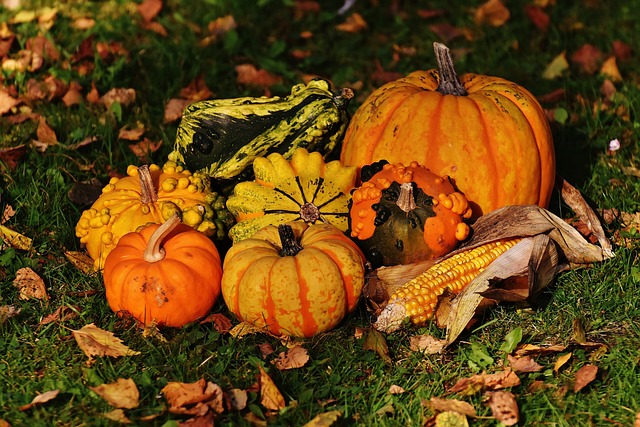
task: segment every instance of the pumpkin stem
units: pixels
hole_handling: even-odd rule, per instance
[[[278,232],[281,242],[281,246],[282,248],[279,253],[280,256],[294,256],[304,248],[298,243],[298,242],[291,226],[287,224],[278,225]]]
[[[166,237],[170,234],[181,221],[178,213],[175,213],[162,224],[158,228],[151,236],[148,242],[143,255],[144,260],[149,263],[154,263],[160,261],[165,258],[165,251],[161,246]]]
[[[437,91],[443,94],[450,94],[458,96],[465,96],[469,94],[467,92],[459,81],[454,67],[454,63],[448,47],[442,43],[434,42],[433,44],[439,72],[440,79]]]
[[[396,202],[397,206],[401,208],[405,213],[407,213],[417,208],[413,192],[413,184],[410,182],[405,182],[400,185],[400,193]]]
[[[143,165],[138,167],[138,171],[140,183],[141,193],[141,203],[146,204],[152,203],[157,201],[158,197],[152,181],[150,170],[148,165]]]
[[[354,97],[354,93],[352,89],[348,88],[342,88],[339,93],[336,93],[332,99],[339,108],[346,108],[350,100]]]

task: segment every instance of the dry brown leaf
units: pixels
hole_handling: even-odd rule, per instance
[[[402,387],[394,384],[389,387],[388,393],[394,395],[398,394],[402,394],[406,392],[406,390]]]
[[[587,43],[583,45],[571,55],[571,59],[572,63],[580,68],[580,70],[588,74],[593,74],[597,72],[603,57],[602,51],[593,45]]]
[[[630,59],[633,55],[633,51],[630,45],[626,43],[619,40],[614,40],[612,43],[612,49],[615,56],[618,60],[622,61],[626,61]]]
[[[553,345],[545,347],[531,344],[523,344],[517,348],[514,354],[519,357],[530,355],[537,355],[542,356],[559,353],[565,351],[568,347],[564,345]]]
[[[354,13],[349,16],[346,19],[343,23],[336,25],[336,29],[339,31],[354,33],[357,33],[364,30],[368,27],[367,23],[362,16],[358,13]]]
[[[489,0],[478,8],[475,12],[475,22],[479,25],[489,25],[495,27],[499,27],[505,24],[510,19],[510,13],[508,8],[499,0]]]
[[[115,382],[101,385],[94,387],[88,387],[106,401],[111,406],[116,408],[127,409],[137,408],[139,405],[139,400],[140,396],[139,391],[134,381],[131,378],[127,379],[119,378]]]
[[[303,427],[329,427],[333,425],[342,415],[342,411],[338,410],[333,410],[327,412],[321,413],[317,415],[310,421],[303,425]]]
[[[464,395],[471,395],[484,390],[497,390],[505,388],[514,387],[520,385],[520,379],[511,368],[506,368],[502,371],[490,374],[485,373],[472,375],[471,377],[463,378],[457,381],[448,391],[451,392],[460,393]]]
[[[198,75],[195,79],[190,82],[189,85],[184,88],[180,90],[180,97],[194,102],[204,100],[211,98],[214,94],[208,87],[204,79],[203,75]]]
[[[270,355],[274,353],[274,349],[272,347],[270,343],[265,342],[258,345],[261,354],[263,358],[264,359],[265,359]]]
[[[569,352],[565,354],[558,357],[554,365],[553,372],[558,373],[561,368],[570,360],[572,356],[572,352]]]
[[[235,388],[225,392],[225,395],[230,404],[232,410],[242,411],[246,407],[248,399],[248,395],[247,391]]]
[[[87,275],[93,275],[96,271],[93,260],[84,252],[76,251],[70,251],[66,250],[64,253],[65,257],[70,261],[72,265],[82,272]]]
[[[4,224],[5,223],[14,216],[15,216],[16,212],[12,206],[7,204],[4,209],[0,218],[0,224]],[[0,195],[0,199],[1,201],[1,197]]]
[[[125,126],[120,129],[118,135],[118,139],[126,140],[131,141],[138,141],[142,136],[146,130],[143,123],[137,122],[135,127]]]
[[[575,376],[575,380],[573,390],[576,394],[578,392],[595,380],[598,372],[598,367],[594,365],[584,365],[576,372]]]
[[[8,320],[10,318],[16,316],[21,313],[21,309],[19,308],[14,307],[16,306],[2,305],[4,306],[0,306],[0,324],[2,324]]]
[[[45,403],[50,401],[57,397],[60,391],[56,389],[57,390],[51,390],[38,395],[28,404],[24,405],[19,408],[20,411],[24,411],[28,410],[37,405]]]
[[[58,142],[57,137],[54,130],[48,125],[43,117],[40,117],[39,124],[37,128],[36,133],[38,141],[49,146],[56,145]]]
[[[19,99],[15,98],[8,93],[4,88],[0,88],[0,115],[3,115],[9,112],[16,106],[22,102]]]
[[[163,142],[162,140],[156,141],[152,141],[145,137],[144,139],[139,142],[135,144],[130,144],[129,148],[142,162],[146,162],[151,154],[155,153],[162,146]]]
[[[162,0],[143,0],[143,2],[136,6],[139,14],[140,14],[144,21],[149,22],[153,20],[159,13],[162,9],[163,5]]]
[[[136,90],[129,88],[113,88],[103,95],[100,100],[108,109],[116,102],[123,106],[127,106],[135,102],[136,98]]]
[[[78,82],[72,81],[69,85],[67,92],[62,96],[62,102],[68,107],[73,105],[77,105],[82,103],[83,99],[82,92],[82,88]]]
[[[541,7],[533,5],[525,5],[525,12],[528,18],[540,31],[545,32],[547,31],[551,23],[549,15],[544,11]]]
[[[231,330],[232,326],[230,319],[222,313],[213,313],[208,316],[199,323],[203,324],[208,323],[213,323],[214,327],[216,331],[222,334],[227,333]]]
[[[23,267],[16,272],[16,276],[12,284],[19,289],[19,298],[22,300],[36,299],[48,301],[49,297],[47,293],[45,283],[39,275],[29,267]]]
[[[530,357],[532,356],[515,357],[511,355],[506,355],[509,362],[509,365],[514,372],[519,373],[527,373],[538,372],[542,370],[543,366],[539,364]]]
[[[184,414],[202,416],[211,410],[215,413],[221,413],[223,410],[223,391],[216,383],[208,382],[203,378],[194,383],[170,382],[161,390],[170,406],[169,412],[177,414]]]
[[[504,426],[511,426],[517,424],[519,420],[519,412],[517,403],[515,397],[511,392],[506,391],[488,392],[490,397],[489,404],[494,418],[501,422]]]
[[[60,58],[60,54],[58,50],[50,39],[43,35],[38,35],[27,40],[25,47],[27,51],[29,51],[45,60],[48,60],[54,62]]]
[[[75,19],[71,24],[72,27],[78,30],[86,30],[90,29],[94,27],[96,23],[95,19],[87,17],[82,17]]]
[[[73,335],[81,349],[89,359],[89,363],[93,360],[93,356],[101,356],[118,357],[140,355],[140,351],[135,351],[124,345],[120,339],[115,336],[112,332],[106,331],[98,327],[92,323],[82,327],[81,329],[72,331]]]
[[[286,406],[284,398],[273,381],[263,368],[258,365],[258,368],[260,372],[260,377],[259,381],[260,385],[260,402],[267,410],[278,411],[282,409]]]
[[[446,344],[446,340],[438,339],[430,335],[419,335],[410,337],[410,348],[412,351],[425,353],[426,354],[433,354],[441,352],[444,348]]]
[[[180,119],[184,110],[192,101],[187,99],[181,99],[175,98],[170,100],[165,104],[164,113],[164,123],[171,123],[176,121]]]
[[[286,352],[281,352],[278,357],[272,363],[280,370],[285,370],[299,368],[305,365],[309,361],[309,356],[306,349],[297,344]]]
[[[241,339],[245,336],[265,332],[265,329],[256,327],[257,326],[245,322],[241,322],[232,328],[229,332],[231,336],[237,339]]]
[[[237,24],[233,15],[228,15],[219,17],[212,21],[207,25],[207,29],[210,35],[204,39],[201,44],[206,46],[219,40],[223,36],[227,33],[237,28]]]
[[[49,324],[55,322],[62,322],[74,318],[78,316],[78,311],[77,307],[71,307],[67,305],[62,305],[56,309],[53,313],[43,318],[39,323],[39,325],[44,325]]]
[[[16,249],[23,250],[27,250],[31,249],[32,245],[32,239],[17,232],[3,225],[0,225],[0,237],[4,243],[5,243]],[[1,155],[0,159],[4,160]]]
[[[271,73],[263,69],[258,70],[253,64],[240,64],[235,67],[237,75],[236,81],[240,84],[260,88],[266,91],[272,86],[282,82],[282,77]]]
[[[102,414],[103,417],[111,421],[113,421],[122,424],[132,424],[131,420],[127,417],[123,409],[118,408],[111,411]]]
[[[430,397],[429,405],[434,412],[443,412],[447,411],[456,412],[469,417],[476,417],[476,412],[474,407],[470,403],[463,401],[455,399],[449,399],[438,397]]]
[[[385,336],[376,329],[369,329],[366,333],[364,338],[364,342],[363,346],[364,350],[370,350],[375,352],[387,363],[391,363],[391,360],[387,343]]]
[[[617,65],[616,58],[614,55],[604,61],[600,69],[599,74],[605,76],[615,83],[620,82],[623,80]]]
[[[441,41],[447,44],[453,40],[465,36],[465,31],[446,22],[436,23],[429,25],[430,31],[434,33]]]

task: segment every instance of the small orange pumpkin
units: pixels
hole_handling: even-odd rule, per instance
[[[364,256],[355,243],[333,225],[322,223],[310,225],[298,220],[277,226],[266,226],[251,237],[234,244],[227,253],[223,264],[222,291],[223,297],[230,311],[243,321],[267,328],[271,333],[308,337],[330,330],[339,324],[346,314],[354,310],[361,294],[364,283],[365,263]]]
[[[447,254],[469,235],[470,227],[463,221],[470,217],[472,213],[467,200],[463,194],[457,192],[446,177],[441,177],[415,162],[406,166],[401,163],[389,164],[385,159],[362,168],[361,177],[364,181],[361,186],[352,192],[349,222],[351,229],[351,234],[374,267],[409,263],[439,257]]]
[[[221,260],[215,244],[205,235],[180,222],[179,214],[173,214],[163,225],[154,224],[144,227],[138,232],[132,232],[123,236],[105,259],[103,274],[108,302],[113,311],[120,314],[127,313],[146,326],[153,323],[162,326],[181,327],[206,315],[213,306],[220,294],[221,272]]]
[[[553,139],[548,121],[539,103],[529,91],[515,83],[496,77],[474,74],[464,74],[458,80],[448,48],[439,42],[434,44],[439,70],[416,71],[398,80],[387,83],[373,92],[358,109],[351,120],[342,145],[340,159],[345,166],[362,166],[384,159],[391,163],[416,161],[440,176],[450,176],[457,189],[465,194],[473,208],[474,218],[506,205],[535,204],[548,207],[555,180],[555,157]]]

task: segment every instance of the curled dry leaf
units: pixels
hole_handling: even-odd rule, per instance
[[[216,331],[222,334],[227,333],[231,330],[232,326],[230,319],[221,313],[213,313],[205,318],[199,323],[203,324],[208,323],[213,323],[214,327]]]
[[[570,352],[565,354],[558,357],[554,365],[553,372],[558,373],[561,368],[570,360],[572,356],[572,352]]]
[[[489,403],[493,416],[496,419],[506,426],[511,426],[517,424],[519,420],[519,412],[517,403],[514,395],[507,391],[497,391],[489,393],[490,398]]]
[[[137,5],[137,9],[142,18],[145,22],[149,22],[153,20],[159,13],[162,9],[163,5],[161,0],[143,0],[143,2]]]
[[[165,104],[164,115],[164,123],[171,123],[176,121],[180,119],[184,110],[192,101],[187,99],[181,99],[175,98],[170,100]]]
[[[429,402],[429,405],[434,412],[443,412],[447,411],[456,412],[463,415],[470,417],[476,417],[476,412],[474,407],[470,403],[463,401],[455,399],[449,399],[438,397],[432,397]]]
[[[426,354],[433,354],[441,352],[444,348],[446,344],[445,340],[438,339],[430,335],[418,335],[410,337],[410,348],[412,351],[425,353]]]
[[[28,404],[24,405],[19,408],[20,411],[26,411],[39,404],[42,404],[50,401],[57,397],[59,393],[58,389],[54,390],[51,390],[38,395]]]
[[[296,345],[288,350],[287,352],[281,352],[278,357],[272,363],[280,370],[285,370],[299,368],[305,365],[309,361],[309,356],[306,349],[298,345]]]
[[[465,395],[471,395],[484,390],[497,390],[505,388],[514,387],[520,385],[520,379],[511,368],[506,368],[502,371],[489,374],[485,373],[472,375],[471,377],[463,378],[457,381],[448,391]]]
[[[116,408],[127,409],[137,408],[139,405],[139,392],[135,382],[131,379],[118,378],[116,382],[101,385],[94,387],[88,387],[106,401],[111,406]]]
[[[509,362],[509,365],[514,372],[519,373],[527,373],[538,372],[542,370],[543,366],[539,364],[529,356],[517,357],[510,355],[506,355]]]
[[[235,67],[237,75],[236,81],[240,84],[260,88],[268,91],[269,87],[282,82],[282,77],[271,73],[263,69],[258,70],[253,64],[240,64]]]
[[[75,267],[82,272],[87,275],[91,275],[97,272],[96,271],[94,266],[94,262],[85,252],[77,251],[65,251],[64,254],[67,259]]]
[[[394,384],[389,387],[388,393],[393,395],[398,394],[402,394],[406,392],[406,390],[402,387]]]
[[[7,321],[10,318],[18,315],[21,311],[21,309],[14,306],[10,306],[4,305],[0,307],[0,325]]]
[[[118,103],[123,106],[127,106],[135,102],[136,98],[136,90],[129,88],[113,88],[103,95],[99,100],[109,109],[113,103]]]
[[[19,298],[22,300],[36,299],[48,301],[49,299],[43,279],[34,271],[30,267],[25,267],[19,269],[16,273],[16,277],[13,282],[13,285],[19,289]]]
[[[358,13],[354,13],[349,16],[346,19],[343,23],[336,25],[336,29],[340,31],[353,33],[357,33],[366,29],[368,25],[362,16]]]
[[[215,413],[222,413],[224,409],[223,404],[223,398],[224,394],[219,385],[201,378],[199,381],[192,383],[174,382],[170,382],[161,390],[170,406],[169,412],[176,414],[185,414],[198,416],[202,416],[211,411]]]
[[[78,345],[88,358],[90,363],[93,359],[93,356],[101,356],[118,357],[138,355],[140,352],[132,350],[121,342],[123,341],[116,337],[112,332],[106,331],[98,327],[92,323],[82,327],[81,329],[72,331],[74,337]]]
[[[66,305],[62,305],[56,309],[53,313],[43,318],[39,323],[39,325],[44,325],[56,322],[61,322],[77,317],[78,313],[78,308]]]

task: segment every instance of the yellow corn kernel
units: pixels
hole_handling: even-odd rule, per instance
[[[375,327],[381,331],[392,332],[399,329],[405,318],[410,318],[411,322],[417,325],[422,324],[431,319],[439,296],[448,288],[454,293],[460,293],[481,272],[497,258],[521,240],[521,238],[512,238],[514,239],[495,241],[454,255],[437,264],[397,289],[391,296],[388,304],[377,319]]]

